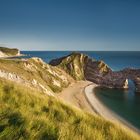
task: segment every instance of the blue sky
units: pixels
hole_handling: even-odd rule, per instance
[[[115,50],[129,50],[140,51],[140,0],[0,0],[0,45],[3,46],[16,47],[22,50],[94,50],[110,51]]]

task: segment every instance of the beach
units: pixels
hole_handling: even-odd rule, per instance
[[[121,126],[121,125],[125,128],[130,129],[138,133],[139,135],[140,131],[140,130],[135,127],[124,119],[108,108],[104,105],[103,105],[101,101],[99,100],[98,99],[93,91],[96,86],[99,86],[97,85],[93,83],[94,84],[89,85],[85,87],[85,94],[88,101],[91,106],[92,106],[96,113],[108,120],[116,123]]]
[[[123,128],[124,129],[128,129],[132,130],[137,133],[139,134],[140,132],[139,130],[128,122],[111,110],[104,105],[103,105],[101,101],[100,102],[93,91],[96,86],[99,86],[91,82],[87,81],[79,81],[75,83],[72,83],[69,87],[65,89],[57,95],[57,97],[65,102],[74,106],[80,109],[93,114],[97,114],[101,116],[107,120],[113,122],[115,122],[118,126]]]
[[[73,83],[66,88],[62,90],[63,91],[59,93],[58,92],[57,97],[60,99],[69,104],[74,106],[87,112],[95,114],[95,112],[89,104],[85,97],[84,91],[85,87],[89,85],[90,84],[92,83],[88,81],[79,81],[74,83]]]

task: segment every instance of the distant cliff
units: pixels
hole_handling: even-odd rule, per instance
[[[140,69],[130,69],[130,68],[115,72],[111,70],[111,69],[106,63],[102,61],[98,61],[94,59],[93,59],[88,56],[84,54],[77,53],[73,53],[69,55],[61,58],[52,60],[50,63],[51,65],[60,67],[60,68],[64,70],[74,78],[74,79],[79,80],[88,80],[93,82],[101,86],[112,88],[128,88],[128,79],[131,79],[135,84],[137,93],[138,92],[140,92]]]
[[[0,47],[0,57],[6,57],[19,56],[20,55],[20,51],[18,49],[14,48],[10,49],[12,48]]]

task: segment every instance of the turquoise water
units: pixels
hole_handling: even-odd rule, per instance
[[[136,127],[140,130],[140,94],[135,94],[133,88],[128,90],[111,89],[103,88],[96,88],[95,91],[94,91],[98,99],[106,106],[122,117],[130,123]]]
[[[129,89],[129,90],[108,89],[106,88],[96,88],[95,91],[96,95],[102,102],[105,105],[111,109],[119,115],[128,121],[132,124],[139,129],[140,129],[140,94],[136,94],[134,91],[134,85],[132,81],[129,81],[130,88]],[[97,59],[98,60],[104,60],[114,71],[122,69],[126,67],[140,68],[140,52],[96,52],[98,51],[93,52],[89,52],[85,51],[86,52],[81,52],[88,55],[93,58]],[[33,56],[42,58],[45,62],[48,62],[53,59],[56,58],[62,57],[62,56],[70,54],[72,52],[64,51],[63,52],[61,51],[57,52],[53,51],[24,51],[21,53],[27,54],[26,58],[33,57]]]

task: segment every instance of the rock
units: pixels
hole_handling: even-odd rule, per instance
[[[69,55],[68,56],[57,59],[52,60],[49,64],[51,64],[53,66],[57,66],[61,68],[67,72],[69,74],[76,80],[83,80],[84,78],[84,67],[83,69],[84,65],[83,66],[85,58],[87,56],[83,55],[79,54],[81,53],[73,53]]]
[[[124,84],[123,88],[126,89],[128,89],[128,79],[126,79],[124,83]]]
[[[135,80],[136,92],[140,92],[140,77],[137,77]]]
[[[51,65],[60,67],[77,80],[88,80],[93,82],[101,86],[112,88],[120,88],[127,89],[128,87],[128,79],[130,79],[135,82],[137,92],[140,92],[140,81],[138,77],[140,77],[140,69],[137,69],[127,68],[123,70],[114,72],[104,61],[97,61],[83,54],[77,53],[73,53],[67,56],[57,59],[53,60],[50,62]]]

